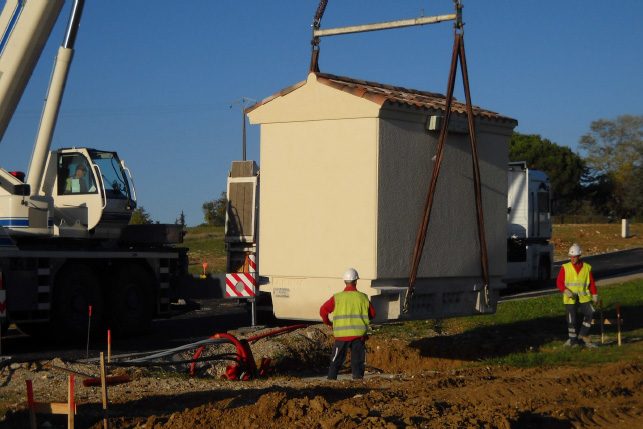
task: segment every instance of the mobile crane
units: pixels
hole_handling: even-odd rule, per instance
[[[50,331],[60,337],[72,337],[86,334],[88,317],[97,330],[106,325],[123,332],[135,333],[147,330],[153,317],[168,315],[181,278],[187,271],[186,249],[173,247],[182,240],[181,227],[173,225],[128,225],[132,212],[136,207],[136,197],[131,174],[116,152],[76,147],[49,151],[73,51],[84,1],[74,0],[64,41],[58,51],[26,180],[24,173],[0,169],[0,324],[4,330],[11,322],[27,332]],[[0,18],[0,139],[6,129],[64,4],[64,0],[7,0]]]

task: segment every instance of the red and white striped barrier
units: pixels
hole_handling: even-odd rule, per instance
[[[248,255],[248,272],[240,273],[226,273],[226,298],[235,298],[254,297],[256,294],[256,263],[254,255]]]
[[[226,275],[226,297],[233,298],[254,297],[256,293],[255,291],[256,285],[255,273],[230,273]]]

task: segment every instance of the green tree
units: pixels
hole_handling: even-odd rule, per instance
[[[623,115],[613,120],[601,119],[594,121],[590,124],[590,131],[581,137],[579,143],[586,156],[585,160],[592,174],[593,202],[602,212],[609,211],[621,217],[629,217],[643,212],[642,196],[643,188],[643,116]]]
[[[185,215],[183,209],[180,214],[175,221],[175,224],[180,225],[184,227],[186,226],[186,220]]]
[[[636,171],[633,178],[632,185],[634,188],[640,190],[637,192],[628,193],[628,196],[632,199],[628,203],[635,207],[636,213],[639,218],[643,215],[643,168],[639,167]]]
[[[209,225],[219,226],[223,226],[225,223],[226,215],[227,197],[225,192],[222,192],[219,198],[215,200],[204,202],[202,208],[203,210],[205,223]]]
[[[586,170],[583,160],[577,155],[572,152],[570,148],[559,145],[536,134],[527,135],[518,133],[514,133],[511,139],[509,157],[511,161],[526,161],[529,168],[539,169],[549,175],[552,191],[552,198],[554,202],[554,210],[558,213],[571,213],[579,209],[583,196],[583,192],[581,184]]]
[[[136,208],[133,212],[129,223],[132,225],[139,224],[149,224],[153,223],[150,214],[144,209],[145,208],[141,206]]]

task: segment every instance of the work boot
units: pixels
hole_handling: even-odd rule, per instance
[[[579,345],[577,340],[569,338],[564,344],[565,347],[575,347]]]
[[[579,345],[583,347],[592,349],[597,348],[597,345],[593,343],[587,338],[585,339],[579,339]]]

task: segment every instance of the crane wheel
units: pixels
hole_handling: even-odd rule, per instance
[[[10,324],[8,320],[6,319],[2,321],[0,327],[0,335],[4,336],[7,334],[9,327]]]
[[[67,267],[59,276],[54,287],[53,310],[52,316],[54,336],[59,339],[67,339],[75,342],[85,340],[88,332],[88,326],[92,327],[91,332],[102,332],[103,312],[103,300],[99,281],[90,267],[85,265],[73,265]],[[90,304],[92,307],[91,324],[89,324],[89,308]]]
[[[150,330],[155,308],[153,281],[151,275],[138,265],[126,265],[119,269],[109,294],[111,328],[122,335],[137,335],[142,334]]]

